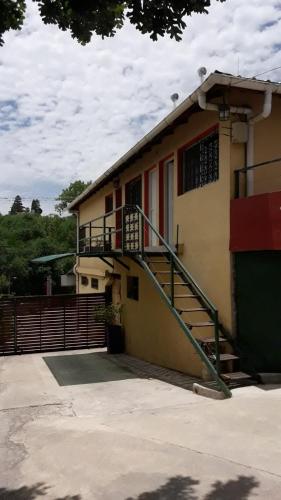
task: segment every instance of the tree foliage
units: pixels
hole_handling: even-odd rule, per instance
[[[33,199],[31,205],[31,213],[35,214],[40,215],[42,214],[42,210],[40,206],[40,201],[37,199]]]
[[[45,24],[55,24],[63,31],[69,30],[73,38],[83,45],[89,43],[94,32],[102,37],[113,37],[118,29],[122,27],[126,18],[143,34],[149,34],[154,41],[160,36],[167,34],[172,38],[180,40],[186,25],[184,18],[195,13],[208,13],[208,8],[211,4],[211,0],[94,0],[32,0],[38,4],[40,15]],[[24,0],[0,0],[0,45],[3,44],[3,34],[10,29],[21,29],[25,14],[26,5]],[[213,0],[222,2],[226,0]]]
[[[24,206],[23,208],[22,200],[19,194],[15,198],[10,210],[10,215],[17,215],[15,214],[23,213],[25,210]]]
[[[66,209],[68,204],[71,202],[85,190],[91,183],[92,182],[84,182],[80,180],[77,180],[69,185],[68,187],[63,190],[56,200],[57,201],[59,201],[59,203],[55,205],[55,210],[61,215],[65,209]]]
[[[65,217],[53,216],[39,216],[34,213],[23,213],[19,216],[9,215],[0,215],[0,293],[7,293],[8,286],[10,283],[11,293],[22,295],[45,294],[45,288],[46,276],[51,269],[44,266],[32,264],[31,259],[45,255],[60,253],[75,252],[76,246],[76,219],[72,216]],[[70,257],[52,264],[52,275],[55,282],[54,291],[60,291],[60,275],[70,270],[74,264],[74,259]]]

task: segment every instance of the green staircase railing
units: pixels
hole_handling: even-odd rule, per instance
[[[127,208],[131,212],[135,210],[138,214],[138,225],[140,229],[138,252],[136,252],[134,257],[146,272],[157,289],[159,293],[170,309],[184,333],[200,357],[207,369],[212,379],[214,379],[219,389],[224,393],[226,397],[231,397],[231,391],[220,377],[220,341],[218,311],[189,273],[171,247],[155,228],[139,206]],[[175,276],[180,276],[186,286],[191,292],[190,297],[194,296],[205,309],[213,323],[214,331],[215,355],[215,367],[202,348],[199,341],[192,335],[192,324],[186,323],[182,318],[181,312],[175,305],[175,300],[177,296],[175,292],[176,285],[175,280]],[[160,246],[164,247],[163,257],[165,257],[170,271],[169,275],[170,279],[168,283],[169,289],[169,293],[166,292],[149,265],[149,261],[151,253],[150,248],[145,246],[146,235],[148,231],[156,236],[159,242]],[[124,217],[124,228],[128,224],[126,220],[126,207],[123,217]],[[127,248],[125,242],[123,247]]]
[[[118,260],[120,255],[128,256],[134,259],[144,269],[180,326],[183,332],[190,342],[206,367],[211,377],[217,383],[217,388],[223,392],[226,397],[231,397],[231,392],[220,376],[220,343],[222,339],[220,335],[220,327],[218,315],[218,311],[186,269],[172,248],[156,229],[140,207],[136,205],[124,205],[79,227],[79,256],[96,256],[101,258],[105,261],[104,257],[108,256]],[[213,328],[214,334],[214,347],[213,364],[201,345],[205,340],[196,339],[192,332],[192,328],[198,325],[183,321],[182,315],[185,311],[177,307],[175,303],[178,297],[176,289],[179,284],[175,279],[178,275],[182,280],[182,285],[188,293],[182,297],[195,298],[201,306],[200,310],[204,310],[208,315],[210,322],[201,324]],[[168,283],[162,283],[158,280],[157,275],[151,268],[152,261],[150,261],[151,255],[155,254],[155,247],[149,247],[149,242],[152,238],[159,243],[157,254],[164,258],[161,262],[167,264],[169,270],[168,275],[169,279]]]

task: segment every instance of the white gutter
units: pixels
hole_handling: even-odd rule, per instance
[[[265,89],[263,108],[261,112],[257,115],[253,117],[248,119],[248,130],[247,153],[247,167],[254,165],[254,124],[262,120],[267,118],[271,114],[272,106],[272,88]],[[254,171],[250,169],[247,173],[247,196],[250,196],[254,194]]]

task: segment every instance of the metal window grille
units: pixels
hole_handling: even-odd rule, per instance
[[[206,137],[183,152],[182,162],[183,174],[183,192],[189,191],[198,188],[215,181],[219,179],[219,137],[217,132],[215,132]]]

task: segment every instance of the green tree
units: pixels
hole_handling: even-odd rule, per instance
[[[12,215],[4,215],[0,216],[0,276],[11,277],[11,293],[18,295],[24,295],[45,294],[45,287],[46,275],[48,271],[45,266],[39,266],[31,263],[32,259],[45,255],[71,252],[75,252],[76,244],[76,221],[74,216],[61,217],[57,215],[51,216],[38,215],[30,213],[23,213],[19,218]],[[74,256],[52,264],[52,275],[55,283],[54,292],[61,292],[60,285],[60,275],[70,270],[74,264]],[[5,286],[5,279],[0,280],[0,294],[2,285],[3,293],[7,293]]]
[[[25,208],[23,206],[21,197],[18,194],[15,198],[10,210],[10,215],[14,215],[25,212]]]
[[[40,201],[37,199],[33,199],[31,205],[31,213],[35,214],[40,215],[42,214],[42,210],[40,206]]]
[[[68,187],[63,190],[56,200],[57,201],[59,201],[59,203],[55,205],[55,210],[61,215],[66,208],[69,203],[71,202],[85,190],[91,183],[90,181],[88,182],[84,182],[80,180],[77,180],[69,185]]]
[[[158,36],[163,36],[167,34],[172,38],[180,40],[186,24],[183,18],[196,13],[208,14],[208,8],[211,4],[211,0],[104,0],[93,1],[61,0],[32,0],[38,4],[40,14],[44,23],[57,25],[63,31],[70,30],[71,36],[83,44],[89,43],[94,32],[102,37],[111,37],[115,35],[117,29],[121,29],[126,18],[143,34],[148,33],[153,40],[157,40]],[[25,0],[0,0],[0,45],[4,44],[2,35],[10,29],[21,29],[25,16],[26,4]],[[215,0],[222,2],[226,0]]]

